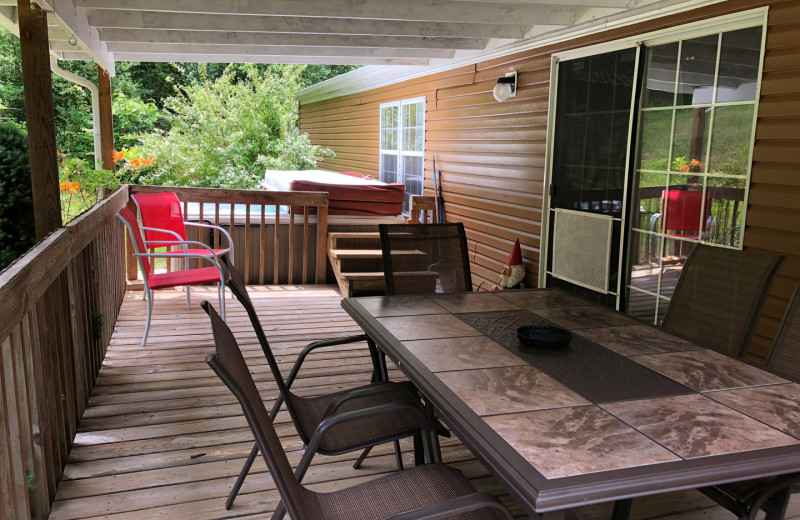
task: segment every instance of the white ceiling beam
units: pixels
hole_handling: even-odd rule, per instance
[[[19,28],[16,7],[12,6],[4,6],[0,6],[0,26],[7,30],[19,38]]]
[[[627,8],[637,6],[641,0],[546,0],[544,3],[555,6],[573,6],[596,7],[608,7]],[[530,3],[531,0],[477,0],[485,4],[523,4]],[[456,2],[467,2],[476,0],[450,0]]]
[[[486,49],[487,39],[473,38],[453,38],[353,35],[296,34],[274,33],[211,31],[183,31],[136,29],[110,29],[99,29],[101,39],[111,47],[113,42],[138,43],[242,45],[311,46],[354,47],[382,47],[416,49],[448,49],[481,50]],[[121,47],[113,46],[116,52],[121,52]]]
[[[333,57],[275,56],[231,55],[232,54],[216,55],[155,54],[139,53],[115,53],[115,58],[119,61],[156,62],[187,62],[210,63],[264,63],[287,64],[319,64],[342,65],[399,65],[426,66],[430,60],[419,58],[374,58],[358,57],[354,58],[338,56]]]
[[[72,32],[80,45],[92,58],[95,62],[108,72],[111,77],[115,75],[114,57],[107,49],[105,43],[100,40],[98,32],[95,28],[91,27],[84,12],[76,8],[72,0],[37,0],[41,5],[50,11],[48,17],[55,16]]]
[[[342,18],[222,15],[194,14],[171,15],[150,11],[101,10],[87,10],[88,22],[96,28],[125,28],[179,30],[232,31],[287,33],[342,34],[401,36],[460,37],[486,38],[490,37],[522,39],[531,25],[481,24],[433,22],[404,22],[381,20],[362,20]],[[557,10],[538,19],[537,24],[568,25],[572,20],[571,10]]]
[[[418,58],[453,58],[454,50],[350,47],[346,48],[326,46],[322,47],[308,46],[273,46],[251,45],[214,45],[190,44],[136,43],[122,43],[107,43],[110,51],[115,52],[153,54],[195,54],[273,56],[352,57]],[[74,49],[58,49],[60,50],[75,50]]]
[[[117,9],[131,11],[152,11],[174,14],[213,14],[289,16],[302,17],[344,17],[352,19],[453,22],[491,24],[532,24],[538,19],[559,11],[561,7],[536,2],[518,3],[486,3],[478,1],[426,0],[422,1],[374,0],[236,0],[171,0],[167,2],[163,0],[75,0],[79,7],[98,9]],[[611,0],[618,3],[623,0]]]

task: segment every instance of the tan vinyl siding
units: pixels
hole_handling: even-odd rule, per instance
[[[330,147],[338,157],[324,160],[319,167],[343,171],[357,171],[378,177],[379,103],[426,96],[425,194],[432,194],[433,155],[442,171],[446,219],[465,222],[476,284],[494,285],[515,238],[520,237],[529,286],[535,286],[538,274],[551,53],[642,33],[764,5],[770,6],[767,40],[744,247],[776,252],[787,256],[787,262],[776,281],[753,340],[751,352],[757,356],[765,356],[793,288],[800,280],[800,0],[781,2],[731,0],[697,10],[574,40],[559,45],[516,54],[373,90],[300,106],[300,131],[308,132],[313,143]],[[497,103],[490,94],[497,78],[514,69],[519,72],[518,95],[505,103]]]

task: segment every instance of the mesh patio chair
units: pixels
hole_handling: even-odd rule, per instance
[[[167,251],[165,255],[182,256],[185,260],[185,269],[189,269],[189,258],[183,255],[189,254],[213,257],[218,264],[222,255],[228,255],[233,262],[233,244],[230,234],[221,227],[200,222],[190,222],[184,220],[181,203],[176,194],[172,192],[133,194],[131,197],[138,210],[144,233],[144,242],[148,250],[170,246],[179,246],[178,250]],[[186,228],[188,226],[205,229],[215,229],[226,238],[228,247],[215,249],[207,246],[193,248],[188,246]],[[187,285],[186,289],[187,303],[187,310],[190,309],[190,289]]]
[[[208,355],[206,361],[238,400],[281,497],[283,506],[292,520],[372,520],[376,519],[413,520],[448,518],[459,520],[511,520],[511,514],[496,498],[487,493],[478,493],[458,470],[438,463],[422,465],[353,487],[330,493],[314,492],[302,486],[300,482],[316,449],[322,446],[327,433],[360,422],[400,411],[416,419],[418,428],[427,428],[425,417],[421,410],[413,404],[403,403],[383,404],[369,408],[349,409],[325,419],[316,430],[297,469],[294,473],[246,364],[231,331],[207,302],[203,302],[203,307],[210,315],[216,350],[215,354]],[[281,505],[272,518],[282,516]]]
[[[248,293],[241,274],[224,259],[229,272],[228,286],[246,310],[279,390],[279,394],[270,414],[270,419],[274,419],[284,401],[297,431],[307,449],[308,458],[299,467],[301,478],[314,453],[337,455],[394,441],[398,469],[403,469],[399,439],[421,435],[423,441],[427,441],[425,432],[421,431],[417,412],[425,412],[411,383],[380,381],[342,392],[309,398],[298,396],[290,390],[306,358],[312,351],[325,347],[368,341],[374,365],[375,348],[365,334],[313,342],[301,352],[285,382]],[[316,431],[341,415],[346,415],[377,406],[387,410],[383,415],[369,415],[345,425],[333,427],[316,444],[312,443]],[[261,447],[256,443],[253,447],[226,502],[226,508],[230,509]],[[353,467],[358,468],[368,453],[364,452]],[[432,457],[438,458],[438,446]]]
[[[665,330],[702,346],[730,356],[739,357],[743,356],[751,338],[757,321],[773,280],[785,260],[782,256],[753,251],[742,251],[699,244],[689,255],[677,284],[662,325]]]
[[[754,520],[762,508],[767,512],[766,520],[780,520],[784,516],[790,495],[799,491],[800,473],[796,473],[773,478],[751,480],[701,489],[702,492],[724,507],[736,514],[741,520]],[[770,371],[795,382],[800,382],[800,296],[800,284],[795,290],[774,341],[766,366]]]
[[[472,291],[472,285],[467,245],[463,223],[450,224],[379,224],[383,256],[386,295],[430,294],[437,293],[460,293]]]
[[[141,344],[145,345],[149,333],[153,304],[153,291],[159,289],[208,283],[217,283],[218,287],[221,310],[224,318],[225,314],[224,297],[224,275],[221,267],[213,255],[204,255],[192,253],[171,254],[157,253],[148,253],[138,222],[134,214],[128,208],[123,208],[117,217],[125,226],[130,234],[134,252],[134,256],[137,260],[143,277],[147,311],[145,328]],[[211,264],[211,266],[163,273],[154,273],[150,262],[150,258],[176,258],[174,257],[189,259],[195,258]],[[207,247],[200,242],[186,241],[181,241],[180,246],[193,249]],[[173,238],[171,243],[177,243]]]

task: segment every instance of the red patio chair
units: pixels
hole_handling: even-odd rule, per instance
[[[698,239],[714,225],[711,213],[712,191],[705,191],[705,198],[702,191],[672,190],[664,190],[662,194],[665,214],[661,224],[661,233],[669,233],[671,237]],[[701,205],[702,207],[702,219],[701,216]]]
[[[185,258],[185,269],[189,268],[187,255],[196,255],[212,257],[218,263],[222,255],[228,255],[233,264],[233,243],[229,233],[219,226],[197,222],[184,221],[181,203],[174,191],[162,193],[139,193],[131,196],[138,209],[142,224],[141,228],[144,232],[144,244],[151,253],[155,247],[176,246],[183,246],[179,249],[165,252],[172,257],[179,256]],[[191,247],[187,246],[186,226],[213,229],[217,230],[226,237],[228,248],[212,249],[204,244],[200,247]],[[187,310],[190,309],[190,289],[187,285],[186,289],[187,301]]]
[[[131,236],[134,252],[143,275],[147,305],[147,314],[146,323],[141,345],[145,346],[150,326],[153,302],[153,291],[159,289],[215,282],[219,284],[219,297],[222,316],[225,320],[224,290],[225,280],[221,266],[213,254],[205,254],[185,253],[180,251],[171,253],[149,253],[146,248],[140,227],[134,214],[126,207],[116,216],[124,224]],[[149,258],[173,258],[177,256],[184,259],[197,258],[214,265],[209,267],[197,268],[158,274],[153,272]],[[211,251],[211,248],[199,242],[191,241],[180,241],[170,238],[169,242],[184,247],[186,251],[202,250]],[[153,240],[154,247],[159,247],[165,245]]]

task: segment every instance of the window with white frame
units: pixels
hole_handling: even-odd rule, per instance
[[[423,195],[424,169],[424,143],[425,97],[380,104],[380,180],[389,183],[404,183],[406,187],[406,195],[404,203],[404,214],[410,211],[410,195]]]

